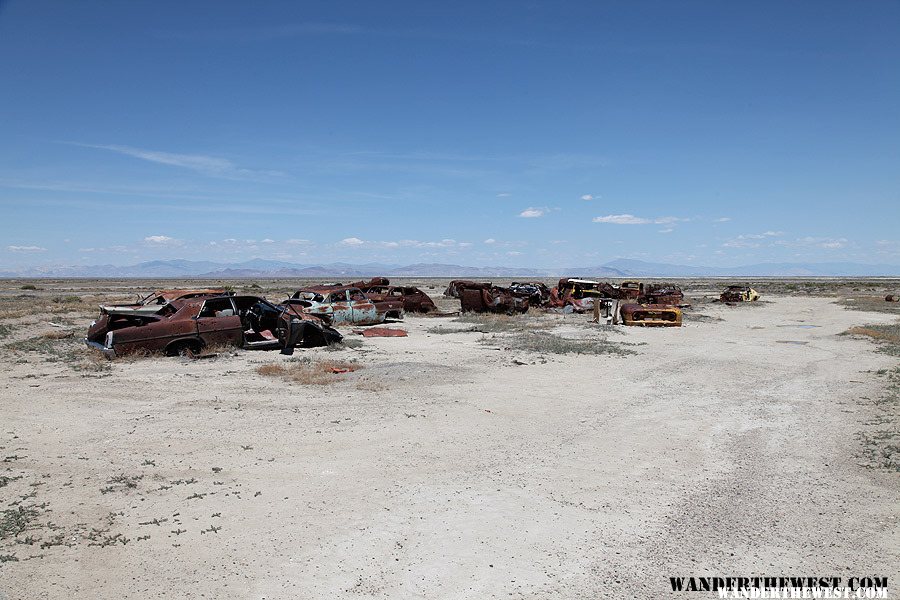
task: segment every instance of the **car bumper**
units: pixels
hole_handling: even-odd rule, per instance
[[[111,359],[116,357],[116,352],[114,348],[108,348],[98,342],[94,342],[87,339],[83,340],[87,346],[100,352],[106,357]]]

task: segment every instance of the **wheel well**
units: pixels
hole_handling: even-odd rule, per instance
[[[199,352],[204,346],[202,340],[194,338],[183,338],[169,343],[166,348],[166,356],[175,356],[179,354],[182,349],[188,349],[193,352]]]

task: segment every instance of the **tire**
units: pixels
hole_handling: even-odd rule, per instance
[[[171,343],[166,349],[166,356],[180,356],[189,358],[199,354],[202,349],[202,343],[195,340],[182,340]]]

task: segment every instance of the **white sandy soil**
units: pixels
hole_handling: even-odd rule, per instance
[[[892,321],[892,316],[845,310],[826,298],[784,298],[753,306],[711,306],[704,313],[724,320],[690,321],[681,329],[614,328],[610,341],[636,343],[634,356],[537,355],[505,350],[502,336],[484,345],[480,333],[428,334],[431,327],[464,327],[447,319],[408,317],[409,338],[366,339],[360,349],[298,351],[295,356],[359,361],[365,367],[326,386],[304,386],[257,374],[258,365],[289,360],[275,352],[240,352],[203,360],[156,358],[114,363],[108,375],[88,377],[39,360],[4,365],[0,380],[0,475],[16,477],[0,490],[1,507],[38,506],[32,528],[0,546],[0,553],[17,557],[0,565],[0,598],[439,598],[672,598],[667,578],[677,575],[880,575],[900,584],[899,474],[861,466],[859,433],[884,382],[871,372],[898,363],[865,340],[837,335],[854,325]],[[593,327],[588,316],[567,316],[559,333],[574,335]]]

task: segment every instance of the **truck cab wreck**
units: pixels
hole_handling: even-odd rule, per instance
[[[315,317],[300,313],[286,306],[276,306],[261,298],[253,296],[221,296],[208,298],[172,301],[160,313],[155,315],[113,314],[104,311],[89,329],[84,343],[110,357],[137,352],[162,352],[170,356],[195,354],[210,346],[226,344],[248,349],[281,349],[283,353],[292,354],[294,346],[306,347],[321,346],[339,342],[342,338],[341,334]]]

